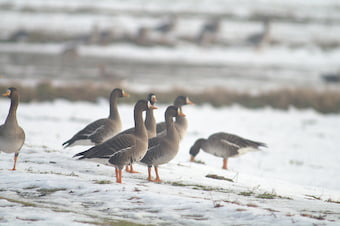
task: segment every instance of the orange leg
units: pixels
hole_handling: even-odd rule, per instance
[[[130,166],[131,165],[126,165],[125,171],[128,172],[130,172],[131,171]]]
[[[158,173],[158,167],[154,166],[154,168],[156,175],[156,179],[153,181],[157,182],[161,182],[161,180]]]
[[[122,183],[122,169],[120,169],[116,168],[116,182],[118,183]]]
[[[140,173],[138,171],[134,171],[133,166],[132,164],[128,165],[126,167],[126,171],[130,173]],[[129,166],[129,168],[127,167]]]
[[[227,165],[228,161],[227,160],[229,159],[225,158],[223,160],[223,165],[222,169],[228,169],[228,165],[227,167],[228,163]]]
[[[148,181],[153,181],[152,178],[152,174],[151,176],[152,172],[151,174],[152,167],[148,167]]]
[[[14,158],[14,165],[12,169],[10,170],[15,171],[16,169],[16,164],[18,157],[19,153],[15,153]]]

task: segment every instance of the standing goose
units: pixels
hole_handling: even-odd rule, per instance
[[[155,137],[157,135],[156,130],[156,119],[155,121],[153,110],[155,109],[150,108],[146,110],[145,124],[147,131],[148,135],[148,139]],[[149,95],[148,93],[147,99],[153,106],[157,101],[156,95],[154,93],[150,93]],[[132,164],[126,166],[126,171],[130,173],[139,173],[136,171],[134,171]],[[133,133],[135,128],[133,127],[131,128],[126,130],[119,133],[118,135],[121,134],[129,134]]]
[[[16,114],[17,109],[19,102],[19,96],[18,92],[16,88],[9,88],[7,92],[2,95],[11,98],[11,103],[8,115],[4,124],[0,126],[0,151],[8,153],[15,153],[14,158],[14,165],[12,170],[16,170],[16,164],[19,152],[23,145],[25,140],[25,135],[24,131],[18,124]]]
[[[229,157],[235,157],[246,152],[254,150],[258,150],[260,146],[267,147],[265,143],[254,141],[240,137],[236,135],[222,132],[221,132],[210,135],[207,140],[202,138],[196,140],[189,152],[191,156],[191,161],[194,161],[195,157],[201,149],[206,152],[216,156],[223,158],[223,169],[228,169],[227,165],[227,161]]]
[[[110,97],[110,113],[108,118],[99,119],[91,123],[77,133],[70,139],[63,143],[64,148],[77,145],[97,145],[103,142],[112,137],[120,131],[122,127],[121,119],[117,107],[117,101],[118,97],[127,97],[128,95],[124,90],[117,88],[111,92]]]
[[[186,132],[188,125],[188,123],[186,117],[183,117],[177,114],[175,124],[176,128],[178,131],[181,139],[183,138]],[[191,104],[195,104],[186,96],[179,96],[175,99],[174,104],[175,106],[179,107],[180,110],[183,114],[182,107],[184,105]],[[162,123],[157,123],[157,135],[165,134],[166,133],[166,129],[167,127],[165,122],[160,122]]]
[[[149,139],[156,136],[157,135],[156,128],[156,122],[153,110],[155,109],[150,108],[146,110],[145,123],[145,125],[147,130],[148,136]],[[157,102],[157,98],[155,94],[154,93],[150,93],[147,97],[147,100],[153,105]],[[121,134],[129,134],[133,133],[135,128],[133,127],[119,133],[118,135]]]
[[[134,111],[135,131],[131,134],[123,134],[115,136],[108,140],[103,143],[93,147],[86,151],[77,154],[73,157],[82,156],[78,159],[91,159],[97,162],[105,164],[109,163],[115,166],[116,170],[116,183],[122,183],[122,170],[125,165],[129,165],[136,161],[140,161],[144,156],[147,150],[148,146],[148,140],[147,131],[143,121],[143,112],[150,108],[157,109],[149,101],[145,100],[140,100],[135,104]]]
[[[185,115],[181,112],[179,107],[175,106],[170,106],[166,109],[165,116],[165,122],[167,127],[166,129],[167,131],[165,136],[158,136],[153,138],[149,140],[149,145],[148,150],[141,162],[148,166],[148,180],[153,182],[151,175],[151,169],[153,165],[155,170],[156,175],[156,179],[153,181],[159,182],[161,181],[158,172],[158,167],[159,165],[167,163],[173,159],[176,155],[178,151],[179,147],[180,137],[172,118],[178,116],[185,117]]]

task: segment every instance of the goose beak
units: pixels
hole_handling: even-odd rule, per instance
[[[153,105],[150,105],[150,109],[157,109],[159,108]]]
[[[155,103],[158,101],[156,96],[152,96],[152,101]]]
[[[195,105],[187,96],[186,104]]]
[[[7,90],[6,92],[2,94],[2,96],[6,96],[6,97],[10,96],[11,93],[10,90]]]
[[[178,116],[185,117],[186,115],[182,112],[180,108],[178,108]]]
[[[123,90],[122,95],[124,97],[129,97],[129,94]]]
[[[190,161],[193,162],[195,161],[195,157],[193,156],[191,156]]]

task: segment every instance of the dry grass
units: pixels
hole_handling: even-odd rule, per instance
[[[186,90],[174,89],[170,91],[161,91],[157,90],[151,91],[156,94],[158,99],[161,103],[168,104],[172,103],[175,97],[179,95],[186,95],[197,104],[210,104],[216,107],[226,106],[234,104],[239,104],[248,108],[260,108],[268,106],[278,109],[287,109],[292,106],[299,109],[305,109],[310,108],[322,113],[340,113],[340,91],[319,91],[311,89],[284,89],[264,92],[254,95],[248,93],[233,91],[221,88],[216,88],[203,91],[198,93],[194,93]],[[89,83],[86,83],[70,87],[65,86],[61,87],[56,87],[46,82],[38,84],[36,87],[24,87],[17,84],[11,85],[16,87],[20,90],[22,102],[39,101],[48,101],[60,98],[72,101],[95,101],[100,97],[108,98],[111,91],[109,88],[96,86]],[[145,98],[146,93],[134,93],[127,90],[131,96],[123,102],[133,103],[142,98]],[[0,91],[3,92],[9,87],[0,85]]]

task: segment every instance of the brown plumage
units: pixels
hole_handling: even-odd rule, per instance
[[[195,157],[201,149],[206,152],[215,156],[223,158],[223,169],[227,169],[227,161],[229,157],[234,157],[252,150],[258,150],[259,147],[268,147],[265,143],[249,140],[233,134],[221,132],[217,133],[214,133],[206,139],[201,138],[196,140],[189,152],[191,156],[191,161],[194,161]]]
[[[153,165],[155,170],[156,175],[156,179],[153,181],[159,182],[161,181],[158,172],[158,167],[159,165],[167,163],[173,159],[177,154],[179,147],[180,137],[172,118],[178,116],[185,117],[185,115],[180,111],[179,107],[175,106],[170,106],[166,109],[165,116],[165,122],[167,127],[166,131],[166,135],[162,136],[158,136],[151,139],[149,139],[149,144],[148,151],[140,162],[146,164],[148,167],[148,180],[153,182],[151,175],[151,169]]]
[[[108,118],[99,119],[91,123],[77,133],[70,139],[63,143],[64,148],[76,145],[97,145],[103,142],[117,134],[122,129],[122,125],[119,113],[117,107],[117,99],[119,98],[129,96],[123,89],[116,88],[111,92],[110,97],[110,113]]]
[[[115,136],[101,144],[93,147],[86,151],[77,154],[73,157],[82,156],[78,159],[91,159],[101,163],[114,165],[116,169],[116,183],[122,183],[122,170],[124,166],[131,164],[136,161],[140,161],[144,156],[147,150],[148,144],[148,138],[146,128],[143,121],[143,112],[150,108],[156,109],[156,107],[150,104],[150,102],[146,100],[140,100],[135,104],[134,111],[135,131],[131,134],[123,134]]]
[[[0,151],[7,153],[14,153],[14,165],[12,170],[16,170],[16,164],[19,153],[24,143],[25,139],[25,133],[23,129],[18,125],[16,113],[19,102],[19,94],[16,88],[9,88],[7,92],[2,95],[11,98],[11,104],[8,115],[6,119],[4,124],[0,126]]]
[[[186,117],[183,117],[177,114],[175,124],[176,128],[178,131],[181,139],[183,139],[184,135],[185,135],[188,125],[188,123]],[[178,96],[174,101],[174,105],[178,107],[183,114],[182,107],[183,106],[189,104],[195,104],[186,96]],[[164,135],[166,132],[166,123],[164,122],[160,122],[162,123],[157,123],[157,135]]]

